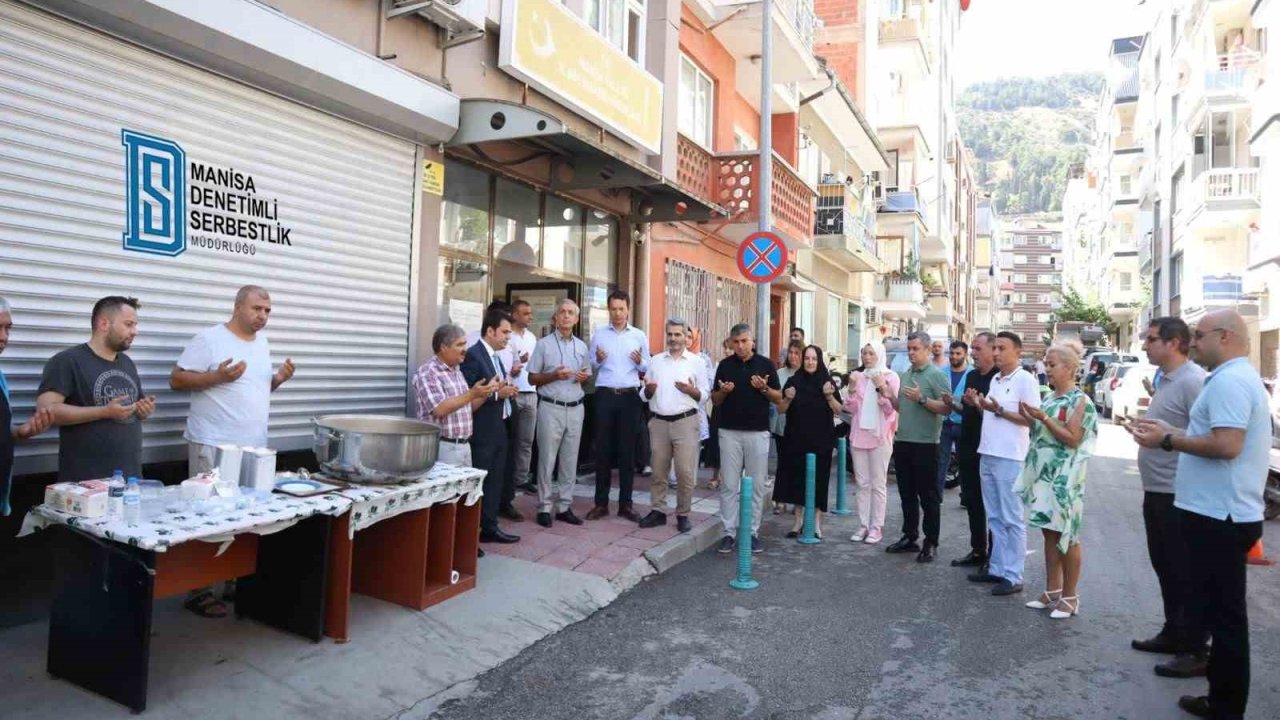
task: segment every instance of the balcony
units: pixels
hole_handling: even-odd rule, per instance
[[[921,0],[885,0],[880,22],[878,35],[881,52],[905,52],[911,56],[912,64],[893,63],[894,66],[915,68],[917,77],[923,77],[929,73],[933,58],[931,50],[930,39],[928,5]]]
[[[1202,298],[1206,306],[1229,306],[1233,307],[1241,302],[1244,297],[1243,288],[1243,278],[1239,275],[1204,275],[1202,279]]]
[[[773,76],[775,95],[785,106],[787,98],[783,86],[820,76],[820,72],[813,53],[815,29],[819,22],[814,12],[814,0],[772,0]],[[712,32],[735,60],[738,92],[754,107],[759,108],[761,82],[759,61],[762,29],[762,1],[758,0],[720,0],[716,5],[716,22],[712,23]]]
[[[759,182],[759,152],[720,153],[712,156],[715,186],[711,199],[731,212],[730,218],[722,229],[720,234],[739,244],[758,229],[760,211],[755,190]],[[774,153],[772,168],[770,224],[783,238],[793,250],[812,247],[815,215],[814,191],[781,157]]]
[[[697,143],[677,132],[677,182],[692,194],[700,198],[709,199],[715,196],[712,171],[715,161],[713,154]]]
[[[884,317],[895,320],[910,320],[923,321],[927,314],[927,308],[925,304],[923,287],[919,280],[896,279],[886,276],[877,281],[874,305]]]
[[[1153,236],[1149,231],[1143,235],[1137,242],[1138,262],[1141,270],[1145,270],[1152,266]]]
[[[1123,130],[1115,135],[1113,143],[1112,151],[1114,155],[1129,154],[1140,154],[1143,150],[1142,145],[1131,128],[1127,130]]]
[[[1246,47],[1231,54],[1218,55],[1211,60],[1208,68],[1194,74],[1184,95],[1188,110],[1187,117],[1188,122],[1196,122],[1201,116],[1200,109],[1205,106],[1221,109],[1247,105],[1258,86],[1261,70],[1260,55],[1257,50]]]
[[[1219,168],[1203,171],[1193,183],[1191,189],[1191,202],[1186,213],[1180,213],[1184,222],[1191,222],[1207,213],[1222,213],[1259,210],[1261,206],[1259,187],[1259,170],[1255,168]],[[1215,216],[1214,221],[1225,221],[1233,218]]]
[[[865,203],[844,183],[823,183],[818,186],[817,207],[814,234],[814,248],[818,254],[847,271],[881,273],[885,268],[874,233],[875,218]]]
[[[877,234],[882,235],[908,237],[914,234],[921,235],[927,233],[931,225],[927,209],[920,199],[917,190],[909,191],[891,191],[885,193],[877,208]]]

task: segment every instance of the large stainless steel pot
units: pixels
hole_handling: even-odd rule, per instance
[[[345,480],[361,483],[394,483],[416,478],[427,472],[437,462],[441,430],[439,426],[409,418],[371,415],[329,415],[314,418],[314,451],[321,469],[325,472]]]

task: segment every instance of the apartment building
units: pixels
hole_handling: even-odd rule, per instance
[[[1259,294],[1244,289],[1253,233],[1263,218],[1259,160],[1252,147],[1253,97],[1261,80],[1266,41],[1265,31],[1253,21],[1254,2],[1250,0],[1198,0],[1157,5],[1151,9],[1151,23],[1139,57],[1140,95],[1135,125],[1150,164],[1139,180],[1140,210],[1152,232],[1140,234],[1139,268],[1151,285],[1151,315],[1179,315],[1192,324],[1213,308],[1236,307],[1256,328],[1260,313]]]
[[[984,197],[976,201],[975,210],[976,217],[975,226],[974,253],[972,257],[972,284],[973,300],[972,323],[973,333],[984,332],[995,332],[999,330],[998,311],[1001,300],[999,285],[1000,281],[999,252],[1001,233],[999,216],[989,197]]]
[[[1086,297],[1100,301],[1106,308],[1114,329],[1112,344],[1119,348],[1130,348],[1140,341],[1135,331],[1144,299],[1139,269],[1138,243],[1148,228],[1140,212],[1140,181],[1149,158],[1144,146],[1144,137],[1135,130],[1139,99],[1139,59],[1144,43],[1144,36],[1131,36],[1112,40],[1095,126],[1097,152],[1092,156],[1098,180],[1098,222],[1087,266],[1090,270],[1084,285]]]
[[[1268,35],[1280,31],[1280,3],[1275,0],[1260,0],[1251,7],[1251,17],[1258,41],[1259,63],[1252,67],[1259,85],[1251,92],[1251,108],[1249,144],[1253,152],[1260,160],[1259,191],[1266,191],[1273,200],[1262,203],[1259,222],[1248,227],[1248,246],[1244,292],[1258,296],[1258,335],[1256,345],[1258,366],[1265,378],[1280,377],[1280,206],[1275,193],[1280,186],[1280,81],[1280,54],[1266,47]]]
[[[1097,176],[1092,159],[1089,163],[1077,163],[1068,168],[1068,176],[1062,203],[1063,222],[1063,274],[1064,288],[1070,288],[1091,301],[1099,301],[1098,290],[1101,284],[1100,277],[1104,268],[1095,255],[1098,250],[1097,238],[1100,233],[1099,218]]]
[[[1052,314],[1061,301],[1063,274],[1062,227],[1027,219],[1019,219],[1004,225],[1001,231],[999,264],[1001,276],[1000,290],[999,323],[1002,330],[1012,330],[1022,338],[1025,357],[1039,356],[1046,349],[1045,338],[1051,335]]]
[[[960,289],[968,278],[958,259],[962,256],[961,217],[970,217],[972,186],[962,192],[963,157],[954,114],[955,91],[951,63],[962,11],[957,3],[941,3],[922,0],[882,0],[876,61],[867,71],[874,94],[872,113],[890,161],[888,171],[879,178],[878,237],[890,272],[880,280],[876,292],[879,319],[884,333],[900,337],[913,329],[926,328],[939,336],[962,335],[967,329]]]

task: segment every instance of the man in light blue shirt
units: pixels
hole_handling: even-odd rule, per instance
[[[607,303],[611,323],[603,328],[596,328],[591,336],[590,355],[596,374],[594,401],[595,428],[594,432],[596,485],[593,509],[586,516],[587,521],[608,517],[612,467],[617,466],[619,479],[618,515],[636,522],[641,519],[632,506],[632,493],[634,480],[636,439],[641,430],[641,401],[639,393],[649,359],[648,339],[643,332],[629,324],[630,298],[626,291],[618,290],[610,294]]]
[[[1243,718],[1247,703],[1250,678],[1245,556],[1261,536],[1271,434],[1267,393],[1256,370],[1248,362],[1250,340],[1244,319],[1234,310],[1220,310],[1204,315],[1193,334],[1191,348],[1194,358],[1211,372],[1190,412],[1190,423],[1184,432],[1160,420],[1141,420],[1131,432],[1141,446],[1179,452],[1174,505],[1178,508],[1186,542],[1193,592],[1190,605],[1207,626],[1212,641],[1207,672],[1209,695],[1181,697],[1179,707],[1198,717]]]
[[[22,425],[13,426],[13,417],[11,409],[9,388],[4,374],[0,370],[0,516],[10,515],[9,496],[14,449],[16,443],[25,441],[43,432],[53,426],[53,412],[47,408],[34,410],[32,418]],[[0,354],[6,349],[13,325],[10,304],[0,296]]]

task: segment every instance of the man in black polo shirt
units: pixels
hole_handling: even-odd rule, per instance
[[[959,438],[957,442],[957,453],[962,497],[969,519],[971,551],[965,556],[950,563],[955,567],[983,567],[987,561],[989,548],[985,509],[982,496],[978,449],[981,439],[983,411],[977,402],[977,397],[988,395],[992,379],[999,370],[995,367],[994,348],[995,335],[984,331],[973,338],[971,348],[974,365],[965,379],[965,391],[963,399],[945,395],[943,399],[957,409],[962,408],[962,419]]]
[[[711,396],[716,409],[721,460],[721,513],[725,534],[718,548],[721,553],[733,552],[738,527],[741,478],[745,475],[752,478],[752,551],[758,553],[764,551],[758,535],[767,478],[769,443],[769,404],[780,402],[782,395],[775,366],[766,356],[753,352],[754,338],[749,325],[737,324],[730,330],[730,343],[734,354],[719,362]]]

